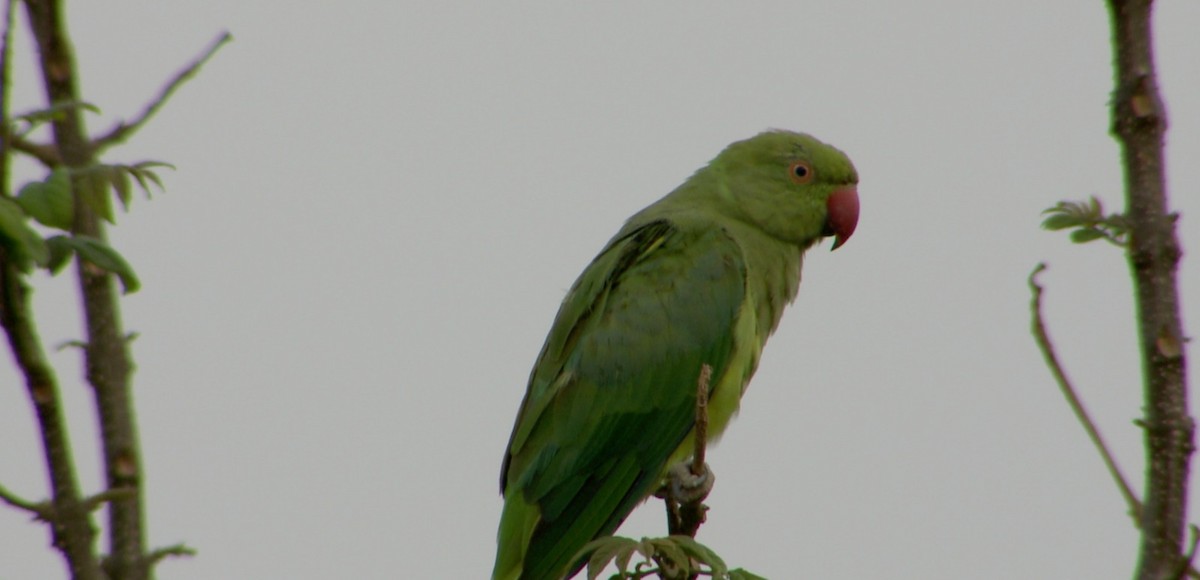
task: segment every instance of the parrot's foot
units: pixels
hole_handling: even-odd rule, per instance
[[[715,476],[707,464],[703,464],[704,473],[697,475],[692,472],[693,463],[689,461],[676,464],[669,469],[661,487],[654,495],[664,500],[667,510],[669,534],[674,535],[686,535],[694,538],[699,527],[705,520],[708,507],[702,503],[714,486]]]
[[[700,503],[708,496],[715,484],[715,476],[707,463],[703,464],[704,473],[697,475],[692,472],[692,461],[678,463],[669,469],[665,486],[668,490],[669,498],[680,504]]]

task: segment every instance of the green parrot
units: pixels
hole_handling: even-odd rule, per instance
[[[733,143],[671,193],[631,217],[581,275],[565,297],[531,375],[502,463],[500,485],[504,500],[492,580],[558,580],[576,573],[584,563],[573,558],[588,541],[613,533],[635,507],[660,487],[668,468],[691,456],[699,376],[705,364],[711,368],[708,408],[708,441],[718,438],[736,411],[766,342],[798,290],[803,252],[826,236],[834,236],[833,250],[844,244],[856,228],[859,210],[856,169],[844,153],[806,134],[775,130]]]

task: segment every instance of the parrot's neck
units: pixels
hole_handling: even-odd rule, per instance
[[[766,339],[777,327],[785,307],[793,301],[797,294],[801,275],[803,248],[779,240],[764,233],[760,230],[738,222],[724,225],[727,229],[737,229],[733,237],[741,245],[746,264],[746,286],[748,302],[753,304],[757,320],[757,332],[761,343],[765,343]]]

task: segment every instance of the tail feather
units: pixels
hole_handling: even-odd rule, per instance
[[[497,535],[498,547],[492,575],[492,580],[517,580],[521,578],[525,557],[529,547],[534,529],[540,519],[540,511],[536,506],[525,502],[520,493],[511,493],[506,497]]]
[[[576,553],[594,538],[613,533],[637,503],[645,497],[646,474],[638,469],[632,458],[625,458],[602,478],[592,479],[580,489],[568,506],[555,520],[543,520],[539,507],[527,502],[519,491],[510,489],[506,499],[498,536],[498,548],[493,580],[559,580],[578,570],[582,563],[573,560]]]

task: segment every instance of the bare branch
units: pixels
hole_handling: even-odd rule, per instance
[[[165,86],[155,100],[150,103],[137,118],[130,122],[119,122],[105,135],[94,140],[93,145],[94,152],[98,154],[108,147],[122,143],[138,130],[163,107],[172,94],[185,82],[195,76],[203,65],[225,44],[232,40],[232,35],[227,31],[221,34],[206,50],[203,54],[174,76]]]
[[[1037,282],[1036,276],[1048,267],[1041,262],[1029,275],[1028,282],[1033,296],[1031,302],[1032,332],[1049,368],[1054,376],[1065,398],[1102,458],[1110,474],[1126,502],[1135,526],[1141,527],[1142,505],[1116,463],[1115,459],[1107,447],[1097,427],[1088,414],[1058,359],[1044,324],[1041,311],[1041,300],[1043,289]]]

